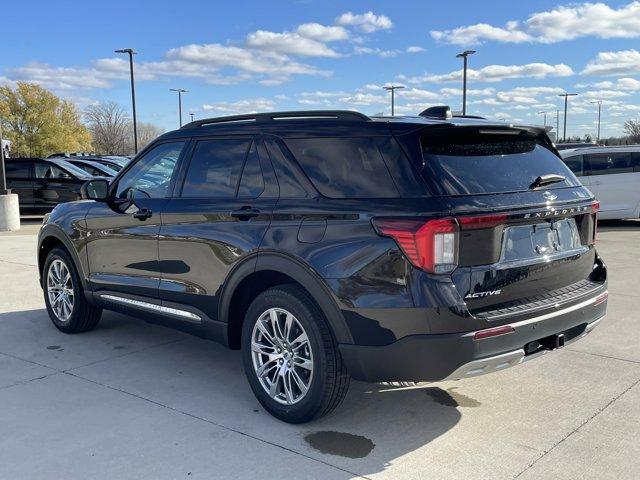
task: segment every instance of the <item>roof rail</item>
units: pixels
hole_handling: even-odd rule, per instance
[[[344,110],[311,110],[307,111],[289,111],[251,114],[220,117],[198,120],[185,124],[182,129],[192,128],[215,124],[241,122],[264,122],[293,119],[325,119],[355,121],[370,121],[369,117],[359,112]]]

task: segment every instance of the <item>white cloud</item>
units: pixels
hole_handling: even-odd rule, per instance
[[[300,36],[323,42],[331,42],[335,41],[346,40],[349,38],[349,34],[347,30],[340,26],[327,26],[316,23],[305,23],[297,27],[297,32]]]
[[[389,97],[383,94],[379,95],[372,94],[368,93],[355,93],[355,94],[340,98],[339,99],[340,102],[343,103],[361,106],[372,105],[376,105],[387,104],[389,101]]]
[[[354,49],[354,53],[359,54],[374,54],[379,56],[383,58],[387,58],[396,56],[402,52],[398,50],[384,50],[379,48],[375,48],[355,46]]]
[[[409,88],[411,89],[399,90],[396,92],[398,97],[410,100],[440,100],[442,97],[442,95],[437,93],[426,90],[415,88]]]
[[[247,99],[234,102],[222,102],[210,104],[205,104],[201,107],[203,111],[213,111],[221,113],[227,113],[231,114],[236,113],[253,113],[273,110],[277,104],[273,100],[262,98],[257,98],[255,99]]]
[[[261,30],[259,30],[248,35],[246,41],[246,45],[251,48],[262,49],[271,52],[277,52],[299,56],[322,57],[337,57],[340,55],[324,43],[313,39],[304,37],[297,33],[279,33]]]
[[[559,64],[553,65],[542,63],[532,63],[523,65],[490,65],[477,70],[471,69],[467,69],[467,76],[469,80],[484,82],[499,82],[506,79],[521,78],[526,77],[530,78],[561,77],[569,76],[573,74],[573,70],[568,66],[564,64]],[[434,75],[428,74],[422,77],[411,79],[412,83],[421,82],[429,82],[438,83],[456,81],[462,80],[462,70],[458,70],[447,74],[438,74]]]
[[[406,48],[406,52],[409,53],[420,53],[425,51],[425,48],[418,46],[410,46]]]
[[[600,75],[604,76],[636,73],[640,72],[640,52],[634,49],[627,50],[603,52],[598,53],[595,59],[590,60],[585,68],[581,73],[585,75]]]
[[[599,38],[640,38],[640,2],[634,1],[617,9],[602,3],[583,3],[557,7],[553,10],[534,13],[524,22],[510,21],[502,28],[483,23],[447,30],[430,32],[432,37],[436,40],[459,45],[475,45],[487,40],[508,43],[532,42],[547,43],[554,43],[586,36],[593,36]]]
[[[516,43],[531,41],[531,37],[526,33],[513,29],[496,27],[484,23],[463,27],[459,27],[451,30],[439,31],[431,31],[430,33],[433,39],[447,43],[459,45],[473,45],[482,43],[483,40],[491,40],[503,42]]]
[[[21,67],[7,69],[7,73],[9,74],[12,81],[28,81],[39,85],[45,88],[55,90],[74,90],[80,88],[109,88],[111,84],[100,72],[92,68],[80,67],[55,67],[44,63],[34,62],[30,62]]]
[[[344,13],[336,19],[336,24],[344,26],[354,26],[366,33],[371,33],[378,30],[391,29],[393,24],[389,17],[382,15],[377,15],[370,11],[363,14],[355,14],[351,12]]]
[[[486,88],[482,89],[467,89],[467,96],[489,96],[495,94],[495,89],[491,88]],[[441,88],[439,91],[442,96],[449,97],[462,97],[462,89],[456,88]]]

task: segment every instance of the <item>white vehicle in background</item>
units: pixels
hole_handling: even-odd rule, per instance
[[[640,218],[640,144],[631,146],[599,147],[564,150],[560,152],[565,163],[588,189],[592,191],[600,203],[600,209],[597,216],[601,219],[617,219]]]
[[[3,151],[5,159],[10,157],[11,145],[11,141],[3,139],[2,138],[2,142],[1,147]]]

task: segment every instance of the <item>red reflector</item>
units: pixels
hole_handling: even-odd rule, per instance
[[[461,229],[472,229],[491,228],[501,224],[507,220],[508,216],[507,214],[501,214],[497,215],[464,216],[457,217]]]
[[[474,335],[474,340],[479,340],[492,337],[513,333],[515,331],[513,327],[509,325],[502,326],[476,331]]]
[[[597,200],[593,202],[592,207],[595,212],[599,211],[600,207],[600,201]]]
[[[601,294],[597,297],[596,298],[593,305],[596,306],[601,304],[608,300],[608,291],[605,291],[605,292]]]

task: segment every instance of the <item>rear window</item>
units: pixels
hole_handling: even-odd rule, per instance
[[[386,165],[375,139],[364,137],[355,138],[321,138],[287,139],[285,143],[299,163],[304,171],[318,191],[324,196],[334,198],[360,198],[399,197],[399,192]]]
[[[581,185],[578,180],[560,158],[533,139],[519,139],[506,135],[469,135],[466,139],[462,134],[455,134],[442,137],[423,137],[421,141],[423,160],[423,177],[428,184],[431,191],[437,195],[467,195],[526,191],[537,177],[546,174],[560,174],[567,180],[544,187],[550,189]]]

